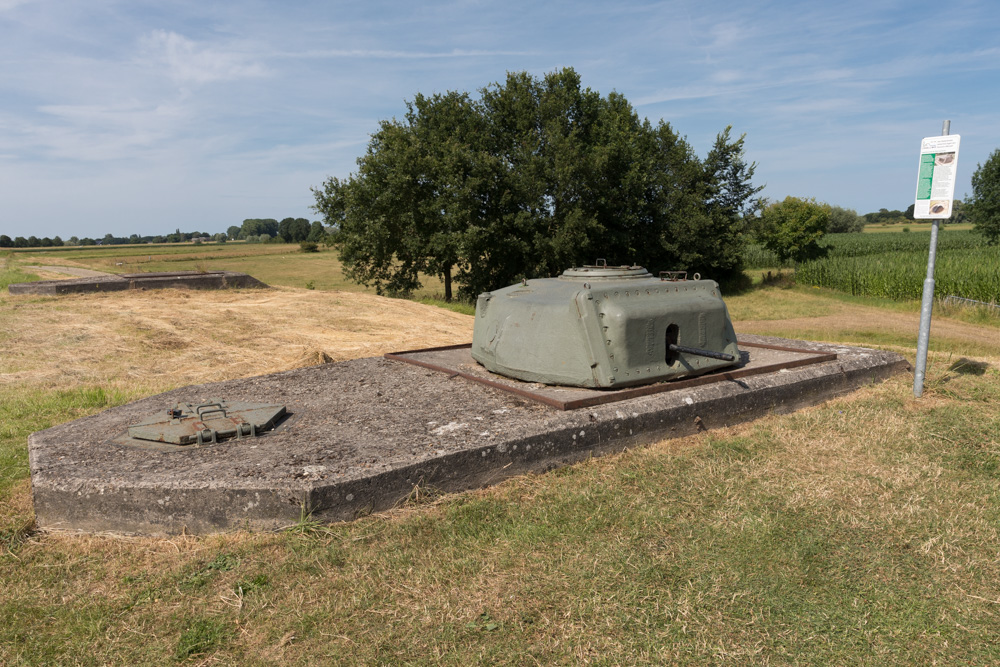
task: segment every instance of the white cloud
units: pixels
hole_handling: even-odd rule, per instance
[[[715,82],[722,84],[736,83],[747,78],[747,73],[740,70],[730,70],[726,69],[716,71],[710,74],[710,79]]]
[[[0,12],[7,11],[11,10],[19,6],[27,4],[34,0],[0,0]]]
[[[509,57],[533,56],[539,54],[528,51],[505,51],[471,50],[454,49],[450,51],[411,51],[364,49],[333,49],[329,50],[317,50],[298,53],[293,52],[281,54],[288,57],[305,58],[340,58],[416,60],[431,59]]]
[[[444,3],[256,3],[252,11],[237,3],[128,3],[117,0],[0,0],[4,37],[0,42],[0,219],[32,219],[36,235],[158,233],[178,226],[219,231],[245,217],[308,216],[309,186],[353,171],[378,120],[399,115],[416,92],[477,89],[522,68],[538,76],[564,65],[576,67],[586,85],[605,94],[616,89],[653,120],[664,117],[702,154],[726,124],[747,135],[748,158],[759,162],[758,181],[770,183],[765,194],[812,196],[864,210],[898,207],[913,195],[914,138],[937,133],[945,116],[963,136],[962,192],[976,163],[1000,143],[1000,129],[995,122],[1000,20],[990,4],[977,0],[951,8],[947,16],[900,11],[901,4],[851,0],[840,5],[680,0],[553,3],[454,0]],[[945,93],[932,98],[923,93],[929,84]]]
[[[712,41],[707,47],[709,50],[720,49],[730,50],[742,43],[749,37],[747,28],[745,24],[734,23],[730,22],[725,22],[711,26],[710,33]]]
[[[142,39],[143,52],[155,62],[166,66],[169,76],[179,84],[202,84],[212,82],[264,76],[268,73],[266,67],[256,61],[248,54],[233,50],[225,50],[202,45],[181,35],[171,31],[155,30]]]
[[[95,162],[138,158],[142,152],[158,148],[172,133],[184,116],[184,112],[178,107],[167,105],[150,106],[134,103],[119,105],[43,105],[36,110],[42,115],[30,121],[24,120],[7,122],[6,140],[0,143],[0,148],[35,157],[64,161]]]

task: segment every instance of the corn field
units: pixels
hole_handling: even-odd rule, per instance
[[[828,249],[828,258],[849,257],[858,257],[908,251],[922,251],[926,255],[929,248],[930,232],[914,232],[916,233],[840,234],[828,234],[821,239],[820,245]],[[981,235],[971,230],[950,230],[945,227],[939,234],[937,249],[940,253],[955,250],[970,250],[983,247],[986,243]],[[757,243],[749,243],[743,253],[743,265],[747,269],[791,267],[791,263],[781,264],[774,253]]]
[[[796,283],[829,288],[855,295],[879,297],[897,300],[921,299],[929,252],[926,248],[919,251],[900,251],[854,256],[834,256],[801,264],[796,270]],[[938,296],[952,295],[989,303],[1000,303],[1000,247],[982,247],[971,249],[952,249],[939,246],[936,258],[935,291]]]
[[[930,236],[929,232],[910,233],[856,234],[829,234],[819,243],[827,248],[828,257],[800,264],[796,270],[796,283],[829,288],[855,295],[877,297],[898,300],[920,299],[926,274]],[[938,237],[935,279],[937,296],[951,295],[991,303],[1000,303],[1000,247],[986,246],[982,236],[972,230],[950,230],[944,227]],[[774,254],[758,244],[749,244],[744,253],[744,266],[748,269],[774,268],[783,266]]]
[[[922,251],[926,254],[929,248],[930,232],[863,234],[829,234],[822,239],[821,244],[829,248],[829,257],[858,256],[910,251]],[[985,238],[973,230],[951,230],[944,226],[939,233],[937,247],[939,251],[969,250],[985,246]]]

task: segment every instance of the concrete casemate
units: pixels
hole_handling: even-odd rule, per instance
[[[133,289],[158,289],[171,288],[194,289],[259,288],[266,288],[267,285],[244,273],[225,271],[181,271],[183,272],[140,273],[98,276],[11,284],[8,288],[10,294],[54,295],[77,293],[87,293],[121,291]]]
[[[882,380],[909,367],[904,358],[890,351],[741,335],[741,342],[791,347],[827,355],[828,360],[570,410],[560,410],[462,376],[385,358],[368,358],[321,365],[269,375],[180,388],[30,435],[29,454],[36,518],[40,528],[136,534],[207,533],[239,529],[272,530],[292,525],[306,515],[321,521],[347,520],[400,503],[417,485],[451,492],[486,486],[515,475],[548,470],[590,457],[811,406]],[[129,427],[182,404],[211,404],[217,401],[280,404],[288,410],[274,429],[258,436],[158,449],[155,443],[137,443],[128,436]],[[756,348],[750,345],[745,363],[753,362]]]

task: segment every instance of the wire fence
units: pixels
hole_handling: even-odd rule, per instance
[[[952,295],[948,295],[943,300],[945,305],[974,307],[979,308],[984,308],[1000,314],[1000,304],[994,303],[989,303],[972,299]]]

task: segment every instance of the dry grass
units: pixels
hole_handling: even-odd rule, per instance
[[[815,408],[677,440],[464,494],[413,499],[399,508],[348,524],[321,526],[306,522],[285,533],[155,539],[31,532],[30,487],[23,458],[14,462],[18,477],[0,495],[0,664],[160,664],[174,660],[198,664],[1000,664],[993,640],[1000,625],[1000,535],[1000,342],[996,330],[938,317],[934,326],[942,347],[932,353],[925,398],[914,400],[905,375]],[[317,362],[375,355],[391,350],[469,341],[473,318],[420,304],[353,293],[283,288],[224,292],[137,292],[52,298],[0,296],[0,403],[20,408],[16,395],[29,396],[17,418],[38,427],[102,409],[103,402],[45,398],[101,386],[128,398],[196,382],[263,374]],[[728,300],[740,333],[796,334],[904,349],[916,326],[913,314],[789,290],[769,289]],[[24,433],[7,435],[0,422],[0,442],[22,457]],[[952,344],[975,350],[976,364],[954,364]]]
[[[59,297],[6,297],[0,312],[0,325],[6,352],[0,360],[0,386],[14,384],[65,389],[80,384],[172,386],[263,374],[331,361],[378,355],[395,350],[466,342],[471,339],[472,317],[413,302],[348,292],[325,292],[287,288],[264,290],[216,291],[141,291]]]
[[[16,256],[19,264],[59,265],[114,273],[225,270],[246,273],[269,285],[301,288],[311,286],[315,289],[359,292],[372,291],[347,279],[335,250],[321,246],[318,253],[302,253],[297,244],[240,244],[193,246],[121,246],[56,249],[40,252],[19,252]],[[421,276],[423,287],[414,294],[419,297],[434,297],[443,293],[443,285],[436,276]]]

